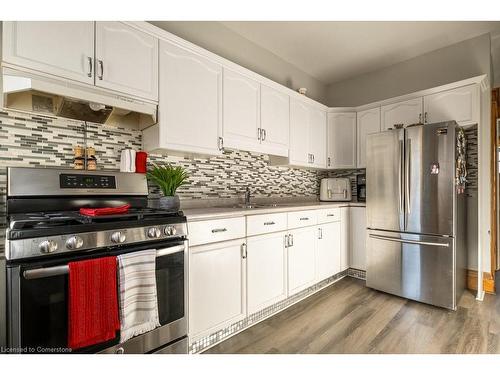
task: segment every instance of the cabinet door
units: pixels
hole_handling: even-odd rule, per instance
[[[97,86],[148,99],[158,100],[158,39],[121,22],[98,22],[96,24],[96,81]]]
[[[319,234],[317,244],[316,275],[317,275],[316,279],[318,282],[334,275],[341,271],[341,222],[337,221],[319,226],[318,229]]]
[[[279,232],[270,234],[257,236],[248,238],[247,243],[247,290],[248,314],[251,314],[271,305],[286,298],[287,289],[286,286],[286,257],[285,238],[286,232]]]
[[[327,138],[327,166],[329,169],[344,168],[356,168],[356,113],[352,112],[347,113],[328,113]]]
[[[181,152],[214,155],[220,155],[219,142],[222,123],[221,119],[222,109],[221,98],[222,76],[222,67],[197,54],[161,40],[160,49],[160,90],[159,111],[160,143],[162,148]]]
[[[284,156],[288,156],[289,142],[290,116],[290,100],[288,95],[263,85],[261,85],[261,127],[263,131],[262,151],[271,155]]]
[[[89,21],[82,22],[3,21],[3,61],[68,79],[91,84],[94,83],[93,59],[94,55],[94,22]]]
[[[245,317],[246,313],[245,278],[245,268],[241,247],[245,240],[239,240],[207,245],[191,247],[189,258],[189,333],[191,339],[211,333]]]
[[[231,148],[249,151],[260,151],[260,139],[258,136],[258,131],[260,119],[260,84],[242,75],[224,68],[223,79],[223,130],[224,146]]]
[[[351,235],[350,234],[350,207],[343,207],[339,210],[341,210],[341,243],[340,266],[340,271],[348,270],[349,266],[349,259],[350,239]]]
[[[317,227],[312,226],[290,231],[291,241],[287,248],[288,264],[288,297],[303,290],[315,283],[316,251],[316,245],[318,233]]]
[[[309,113],[309,152],[312,156],[312,165],[319,168],[326,168],[326,136],[327,132],[326,128],[327,124],[326,116],[326,112],[315,108],[310,108]]]
[[[366,137],[370,134],[376,133],[380,132],[381,128],[380,123],[380,107],[363,111],[357,113],[357,168],[366,168]]]
[[[310,166],[309,157],[309,138],[310,134],[309,129],[309,108],[305,103],[295,100],[290,100],[290,145],[289,156],[290,164],[302,166]]]
[[[366,270],[366,207],[350,207],[350,267],[362,270]]]
[[[388,105],[381,107],[381,113],[382,131],[388,130],[390,128],[395,128],[395,124],[401,124],[405,127],[409,125],[418,123],[423,121],[422,114],[423,116],[423,97],[412,99]]]
[[[430,95],[424,97],[424,119],[425,123],[435,123],[454,120],[460,125],[466,125],[478,123],[479,117],[479,87],[475,84],[470,85]]]

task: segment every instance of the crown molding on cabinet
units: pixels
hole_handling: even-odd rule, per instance
[[[297,92],[289,88],[269,79],[254,72],[235,63],[205,49],[181,38],[158,27],[143,21],[128,21],[124,23],[145,32],[167,41],[175,44],[180,47],[187,49],[208,59],[215,63],[222,65],[223,67],[234,71],[258,82],[288,95],[292,98],[301,100],[311,105],[323,110],[328,110],[327,106]]]

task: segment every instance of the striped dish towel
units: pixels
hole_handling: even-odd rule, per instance
[[[120,327],[121,331],[120,336],[120,343],[121,343],[133,337],[154,329],[160,325],[159,320],[155,271],[155,266],[156,250],[152,249],[118,256],[119,276]]]

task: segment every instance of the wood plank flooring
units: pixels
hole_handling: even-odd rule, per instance
[[[221,343],[205,352],[213,354],[220,353],[258,354],[269,353],[291,354],[296,353],[500,353],[500,296],[486,295],[484,302],[477,302],[471,292],[466,291],[460,300],[459,307],[455,312],[411,301],[367,288],[363,281],[350,278],[344,278],[335,284],[278,314]]]

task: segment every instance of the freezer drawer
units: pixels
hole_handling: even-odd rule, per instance
[[[449,237],[430,236],[383,231],[369,231],[367,247],[367,286],[382,291],[426,303],[451,309],[456,309],[456,276],[454,239]]]

